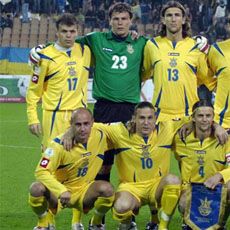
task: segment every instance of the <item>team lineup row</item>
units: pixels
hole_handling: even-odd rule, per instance
[[[161,14],[162,19],[160,36],[149,40],[143,37],[132,39],[129,30],[131,24],[132,14],[130,6],[123,3],[118,3],[110,7],[109,12],[111,31],[103,33],[96,32],[77,39],[75,44],[75,38],[77,34],[77,22],[71,14],[63,14],[57,21],[57,41],[36,53],[37,49],[33,49],[30,56],[32,61],[36,63],[27,94],[27,111],[30,131],[34,134],[39,136],[43,130],[43,149],[45,150],[53,138],[66,131],[70,124],[71,117],[74,110],[87,106],[87,84],[89,72],[94,65],[93,97],[97,100],[94,107],[93,117],[96,122],[108,123],[121,121],[126,122],[132,118],[136,104],[139,103],[141,81],[152,78],[155,86],[152,103],[155,109],[156,119],[160,128],[166,121],[169,135],[176,132],[171,119],[178,120],[192,115],[192,106],[198,101],[197,90],[198,85],[204,84],[211,90],[216,89],[216,95],[214,107],[215,116],[214,120],[226,129],[230,127],[229,92],[229,70],[230,66],[229,55],[230,40],[214,44],[209,50],[208,54],[201,52],[198,47],[203,51],[209,46],[203,44],[203,39],[198,39],[198,43],[191,38],[190,25],[183,6],[175,1],[169,1],[163,8]],[[105,153],[102,167],[98,175],[95,175],[96,169],[91,176],[100,180],[95,184],[108,180],[113,158],[110,150]],[[168,191],[163,187],[171,183],[167,179],[162,186],[160,197],[173,191],[175,204],[169,207],[175,207],[179,196],[179,181],[173,177],[173,186],[178,187]],[[93,202],[96,209],[106,202],[113,204],[113,193],[107,182],[109,193],[103,195],[111,198],[102,200],[94,198],[89,203],[89,209]],[[39,218],[37,229],[53,224],[51,211],[43,213],[36,213],[45,218]],[[131,212],[121,220],[120,229],[136,229],[136,226],[131,226],[130,217],[138,207],[130,208]],[[160,225],[158,229],[167,229],[169,216],[174,211],[161,211]],[[84,229],[80,222],[80,214],[76,209],[73,213],[72,223],[73,229]],[[142,163],[142,167],[148,170],[154,168],[146,150],[146,157],[138,156]],[[91,229],[103,229],[99,211],[99,215],[91,219]],[[42,131],[37,114],[37,103],[42,97],[43,117]],[[81,171],[82,165],[78,170],[78,177],[88,177],[91,171]],[[204,159],[202,157],[198,172],[202,172]],[[38,204],[44,204],[44,196],[34,196],[40,198]],[[116,209],[116,200],[113,213],[127,212]],[[142,147],[148,149],[146,142]],[[164,178],[164,173],[157,171]],[[153,214],[152,224],[156,219]],[[83,165],[90,163],[86,160]],[[85,189],[82,194],[87,195]],[[138,200],[140,205],[144,201]],[[223,162],[227,163],[227,157]],[[133,183],[137,179],[132,178]],[[103,209],[102,213],[108,210]],[[39,180],[43,185],[43,180]],[[158,183],[154,183],[157,188]],[[82,206],[77,208],[82,210]],[[160,204],[158,196],[157,201]]]

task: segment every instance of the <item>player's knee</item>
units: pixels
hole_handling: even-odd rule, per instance
[[[116,199],[114,204],[114,208],[117,213],[125,213],[131,210],[131,207],[132,205],[129,199],[118,199],[120,198]]]
[[[120,221],[118,222],[128,221],[126,220],[131,220],[132,216],[134,216],[134,214],[132,210],[129,210],[131,209],[125,211],[123,210],[119,207],[114,208],[116,207],[114,206],[112,210],[113,216],[114,219]]]
[[[164,178],[165,182],[166,185],[177,184],[181,184],[181,180],[176,175],[170,174],[168,175]]]
[[[102,182],[101,182],[99,187],[98,190],[99,196],[105,197],[109,197],[114,195],[114,191],[113,186],[108,182],[104,181]]]
[[[29,191],[31,195],[35,197],[42,196],[43,196],[46,190],[45,186],[39,182],[35,182],[31,184]]]

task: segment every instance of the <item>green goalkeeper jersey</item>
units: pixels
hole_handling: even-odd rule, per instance
[[[90,47],[94,58],[95,66],[93,86],[93,97],[98,100],[99,99],[103,99],[112,101],[117,102],[124,102],[137,103],[140,101],[141,79],[142,62],[143,58],[144,47],[146,42],[146,38],[142,37],[134,40],[131,39],[130,34],[127,38],[123,39],[116,38],[112,32],[94,32],[78,39],[77,38],[77,42],[82,42]]]

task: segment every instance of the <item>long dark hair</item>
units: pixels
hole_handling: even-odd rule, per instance
[[[179,8],[182,12],[183,17],[185,17],[185,22],[182,26],[182,37],[184,38],[189,36],[189,38],[192,34],[190,22],[190,20],[187,14],[186,13],[185,9],[182,4],[181,4],[177,1],[170,1],[163,5],[161,12],[161,17],[163,18],[165,15],[166,10],[170,8]],[[166,27],[161,21],[160,26],[160,28],[159,33],[161,37],[165,37],[166,35]]]

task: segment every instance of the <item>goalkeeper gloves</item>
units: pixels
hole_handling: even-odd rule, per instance
[[[38,65],[39,61],[40,61],[40,57],[39,53],[44,47],[45,49],[45,45],[41,44],[42,45],[39,45],[35,47],[34,47],[30,50],[28,63],[29,63],[30,66]]]
[[[206,54],[208,54],[210,46],[208,43],[208,42],[207,38],[199,35],[198,36],[194,36],[193,38],[196,42],[197,48],[202,52]]]

